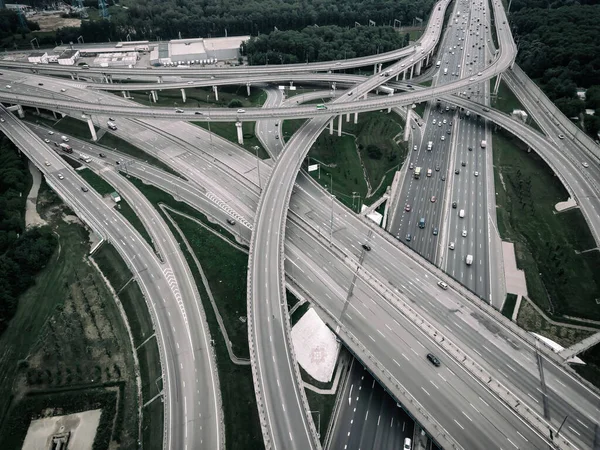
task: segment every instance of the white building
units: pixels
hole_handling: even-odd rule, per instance
[[[58,58],[58,64],[61,65],[75,65],[76,61],[80,58],[80,54],[79,50],[65,50]]]
[[[28,57],[28,62],[32,63],[41,64],[46,64],[50,61],[49,60],[47,52],[32,52]]]
[[[180,64],[197,63],[197,61],[237,61],[240,55],[240,45],[244,42],[248,40],[251,36],[238,36],[231,37],[208,39],[199,38],[189,39],[173,40],[166,42],[160,42],[152,49],[150,59],[152,63],[169,64],[173,63]]]
[[[137,52],[133,51],[130,52],[104,53],[95,58],[93,62],[93,66],[108,67],[124,67],[132,65],[133,67],[137,62],[139,57]]]

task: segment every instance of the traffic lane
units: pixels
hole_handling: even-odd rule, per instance
[[[502,441],[499,435],[512,437],[516,428],[526,437],[516,444],[526,448],[529,441],[537,448],[544,448],[530,430],[506,408],[495,410],[481,403],[477,398],[482,398],[488,405],[498,401],[493,397],[458,366],[453,359],[445,356],[443,351],[428,339],[424,339],[420,331],[402,317],[389,321],[389,312],[384,312],[378,315],[380,319],[378,330],[374,336],[369,334],[366,323],[373,323],[378,317],[368,317],[368,311],[364,311],[369,321],[362,320],[363,315],[353,315],[353,325],[350,331],[362,342],[374,342],[381,350],[379,360],[429,412],[441,422],[446,430],[466,448],[501,448]],[[424,358],[430,348],[435,352],[442,361],[443,366],[452,376],[445,374],[439,378],[439,371]],[[357,283],[356,290],[370,291],[370,299],[379,297],[362,283]],[[399,361],[389,356],[394,354],[392,349],[405,349]],[[468,414],[475,403],[480,415]],[[476,430],[471,428],[475,418]],[[428,344],[423,346],[422,341]]]

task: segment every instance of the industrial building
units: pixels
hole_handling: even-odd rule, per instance
[[[49,62],[48,53],[46,52],[34,52],[28,55],[28,62],[38,64],[46,64]]]
[[[221,61],[230,61],[237,60],[240,55],[240,45],[244,42],[248,40],[251,36],[238,36],[234,37],[230,37],[206,39],[200,38],[173,40],[166,42],[160,42],[152,49],[150,59],[152,64],[161,64],[165,65],[174,64],[187,64],[210,61],[212,62]]]
[[[58,58],[58,64],[61,65],[75,65],[76,61],[80,58],[80,54],[79,50],[65,50]]]
[[[96,57],[93,62],[93,66],[106,67],[119,67],[134,66],[137,62],[139,57],[137,52],[131,51],[129,52],[103,53]]]

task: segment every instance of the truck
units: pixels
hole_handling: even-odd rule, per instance
[[[432,149],[433,142],[432,141],[428,141],[427,148],[428,151],[431,151]]]
[[[317,110],[326,110],[327,108],[328,107],[324,104],[318,104],[316,107]]]
[[[480,146],[481,144],[481,148],[484,149],[487,147],[487,143],[486,140],[482,140]]]
[[[61,143],[59,146],[63,151],[70,154],[73,153],[71,146],[65,143]]]
[[[473,261],[473,255],[469,254],[466,257],[465,261],[467,265],[471,265]]]
[[[415,179],[419,179],[420,177],[421,171],[421,167],[416,167],[414,171],[414,177]]]
[[[79,154],[79,159],[85,161],[83,162],[90,163],[92,161],[90,156],[86,154],[82,153]]]

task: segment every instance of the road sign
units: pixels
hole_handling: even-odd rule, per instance
[[[315,171],[319,169],[319,164],[312,164],[314,165],[309,165],[308,167],[308,171],[310,172]]]

